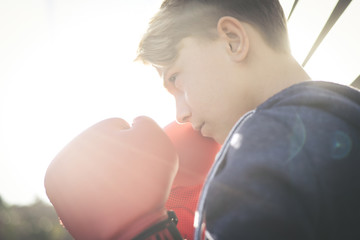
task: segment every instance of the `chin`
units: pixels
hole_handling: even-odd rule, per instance
[[[214,138],[216,137],[213,138],[218,144],[223,145],[223,144],[225,140],[224,138]]]
[[[225,141],[226,140],[226,136],[224,136],[220,134],[221,135],[217,135],[210,137],[212,138],[218,143],[221,145],[223,145],[223,144]]]
[[[205,123],[200,130],[202,136],[213,139],[215,141],[220,144],[224,143],[223,142],[223,139],[221,143],[220,140],[221,142],[221,138],[219,138],[215,135],[210,133],[212,132],[208,131],[210,130],[206,128]]]
[[[218,143],[219,143],[218,139],[212,135],[204,133],[200,133],[203,134],[201,135],[207,138],[211,138],[212,139]]]

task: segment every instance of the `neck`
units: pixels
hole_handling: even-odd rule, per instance
[[[310,80],[309,76],[294,58],[289,54],[284,54],[274,53],[267,56],[272,56],[270,57],[265,57],[261,58],[262,63],[260,64],[256,64],[256,69],[252,69],[256,71],[256,79],[252,80],[257,83],[255,85],[258,93],[256,103],[258,105],[265,101],[277,93],[286,88],[298,83]]]

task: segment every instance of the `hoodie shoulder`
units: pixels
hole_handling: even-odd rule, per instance
[[[287,88],[276,94],[258,107],[257,110],[259,111],[272,109],[278,107],[288,106],[301,107],[308,107],[326,112],[332,115],[340,118],[352,125],[360,129],[360,90],[347,86],[329,82],[319,81],[307,81]]]

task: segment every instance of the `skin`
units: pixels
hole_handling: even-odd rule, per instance
[[[311,79],[290,54],[278,52],[269,47],[255,27],[231,17],[223,17],[218,22],[217,29],[218,39],[213,41],[191,37],[184,38],[179,45],[178,57],[174,64],[165,68],[156,68],[164,80],[164,86],[176,99],[177,121],[181,123],[191,122],[193,128],[200,131],[203,136],[210,137],[222,145],[234,125],[245,113],[253,109],[270,97],[285,88],[297,83]]]

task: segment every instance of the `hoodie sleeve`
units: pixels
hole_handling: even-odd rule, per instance
[[[317,109],[306,107],[291,107],[280,107],[269,110],[258,111],[235,132],[229,142],[230,146],[222,165],[221,169],[212,180],[205,203],[206,213],[206,229],[213,239],[258,239],[332,239],[330,236],[340,228],[337,218],[347,216],[346,211],[351,210],[343,207],[346,203],[358,206],[355,202],[360,200],[359,195],[358,178],[352,169],[360,164],[354,163],[353,159],[359,159],[359,151],[354,149],[354,142],[359,142],[354,130],[350,128],[339,119]],[[337,206],[343,206],[340,211]],[[353,219],[356,223],[360,219]]]

